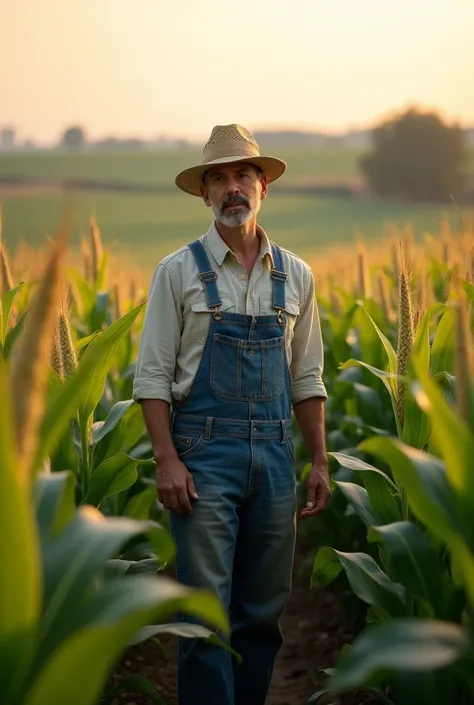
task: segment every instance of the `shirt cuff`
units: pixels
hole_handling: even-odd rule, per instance
[[[171,405],[172,401],[172,397],[170,389],[168,387],[155,383],[157,382],[143,379],[136,379],[134,382],[132,396],[133,400],[138,403],[143,399],[157,399],[162,400]]]
[[[304,379],[293,382],[292,397],[292,404],[294,405],[309,398],[316,397],[327,399],[328,397],[327,391],[321,377],[311,377],[313,378]]]

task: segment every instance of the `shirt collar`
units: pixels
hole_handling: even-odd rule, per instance
[[[230,249],[221,237],[217,229],[214,221],[208,231],[207,236],[207,242],[212,255],[219,267],[222,265],[226,256],[230,251]],[[257,224],[257,232],[259,233],[261,240],[260,253],[258,259],[263,261],[267,256],[271,267],[273,267],[273,259],[270,241],[267,235],[261,226]]]

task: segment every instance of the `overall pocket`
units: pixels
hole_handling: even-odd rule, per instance
[[[204,434],[194,435],[185,435],[173,432],[172,435],[173,444],[180,459],[184,456],[190,455],[200,447],[204,439]]]
[[[253,342],[215,333],[213,339],[210,379],[211,387],[216,394],[225,399],[237,401],[269,401],[277,398],[283,390],[284,376],[285,337],[279,337]]]

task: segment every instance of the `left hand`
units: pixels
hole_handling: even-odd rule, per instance
[[[328,463],[326,458],[314,462],[307,476],[307,501],[306,506],[301,512],[301,517],[304,518],[312,517],[322,512],[326,507],[331,495],[328,470]]]

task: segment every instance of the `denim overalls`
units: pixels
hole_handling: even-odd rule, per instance
[[[178,688],[180,705],[264,705],[276,655],[282,642],[279,619],[290,591],[295,534],[296,507],[294,446],[291,416],[291,377],[285,349],[285,274],[281,250],[272,243],[274,267],[271,273],[275,314],[258,316],[221,312],[217,279],[203,246],[197,241],[189,245],[197,264],[211,315],[209,330],[196,376],[186,399],[174,405],[171,424],[173,442],[181,460],[192,474],[199,498],[193,501],[193,515],[181,515],[171,511],[170,528],[177,547],[177,575],[179,582],[216,592],[228,612],[232,631],[230,644],[243,658],[239,665],[229,652],[199,639],[179,639]]]

